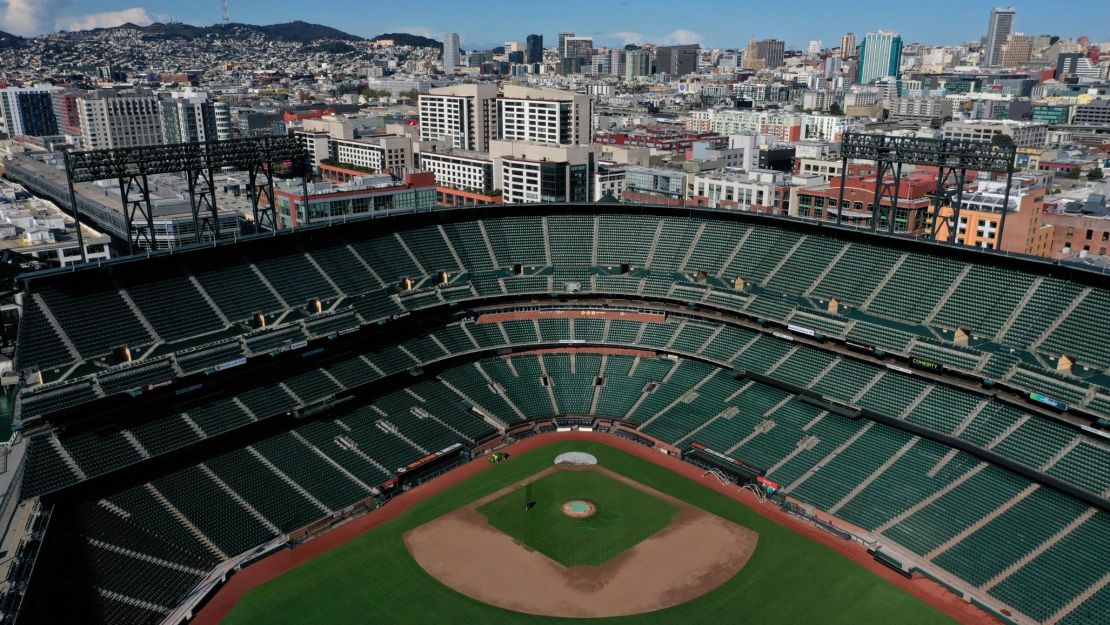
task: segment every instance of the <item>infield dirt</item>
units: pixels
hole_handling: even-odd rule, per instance
[[[566,567],[516,542],[512,537],[492,527],[476,508],[521,486],[517,483],[408,532],[403,538],[408,549],[422,568],[445,585],[472,598],[510,610],[541,615],[569,617],[601,617],[640,614],[684,603],[718,587],[742,569],[756,547],[757,533],[597,466],[586,469],[549,469],[530,477],[529,482],[556,470],[588,470],[600,472],[674,504],[680,509],[667,527],[600,566]]]

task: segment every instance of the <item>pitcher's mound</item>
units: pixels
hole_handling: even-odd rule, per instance
[[[594,503],[582,500],[572,500],[563,504],[562,511],[565,515],[575,518],[587,518],[593,516],[597,509]]]

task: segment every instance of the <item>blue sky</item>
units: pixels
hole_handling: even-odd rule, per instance
[[[711,47],[742,47],[750,37],[783,39],[792,47],[804,47],[810,39],[821,39],[827,47],[836,45],[843,32],[863,33],[882,28],[899,31],[907,42],[950,44],[976,39],[985,32],[990,8],[1001,3],[997,0],[843,0],[836,2],[809,0],[573,0],[540,1],[522,0],[423,0],[407,3],[372,0],[328,0],[319,4],[278,0],[231,0],[232,21],[269,24],[299,19],[329,25],[363,37],[396,30],[437,37],[446,31],[460,32],[464,47],[496,45],[508,40],[522,40],[530,32],[542,32],[548,46],[560,30],[595,36],[596,45],[614,45],[626,42],[699,43]],[[0,0],[0,28],[18,34],[40,33],[63,28],[71,30],[131,22],[140,23],[173,20],[201,25],[215,23],[220,17],[220,0]],[[1015,29],[1030,34],[1055,34],[1067,37],[1090,36],[1093,41],[1110,40],[1110,2],[1095,0],[1025,0],[1013,2],[1018,11]]]

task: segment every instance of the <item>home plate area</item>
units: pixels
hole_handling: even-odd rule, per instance
[[[403,540],[418,565],[442,583],[463,594],[492,605],[529,614],[566,617],[604,617],[634,615],[682,604],[717,588],[743,568],[756,547],[757,533],[645,486],[581,457],[579,462],[562,462],[406,533]]]

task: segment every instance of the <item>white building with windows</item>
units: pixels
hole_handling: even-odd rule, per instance
[[[413,169],[413,154],[411,138],[398,136],[384,136],[357,140],[331,140],[331,148],[334,160],[341,164],[351,164],[370,169],[375,173],[383,173],[391,171],[399,172]]]
[[[435,176],[436,185],[480,193],[487,193],[495,188],[494,173],[494,160],[485,152],[454,150],[447,152],[421,152],[416,156],[419,169],[432,172]]]
[[[497,119],[499,130],[498,136],[503,141],[517,141],[543,143],[564,146],[589,144],[591,139],[591,101],[589,95],[552,89],[538,89],[506,84],[503,89],[503,95],[498,101]]]
[[[964,140],[990,142],[997,136],[1002,135],[1009,136],[1017,147],[1044,147],[1047,142],[1048,127],[1046,124],[1009,120],[980,119],[978,120],[948,121],[943,126],[943,138],[950,140]]]
[[[550,202],[589,202],[592,198],[591,188],[600,147],[591,145],[559,146],[544,143],[495,141],[491,143],[490,156],[495,160],[494,175],[496,188],[501,189],[503,202],[507,204],[516,204]]]
[[[115,95],[106,97],[78,98],[77,106],[82,134],[82,145],[84,149],[122,148],[162,144],[164,140],[162,110],[159,99],[153,95]]]
[[[421,94],[419,98],[420,141],[444,139],[449,140],[452,146],[459,149],[486,151],[490,140],[497,137],[497,85],[490,83],[477,84],[465,84],[433,89],[427,94]]]

